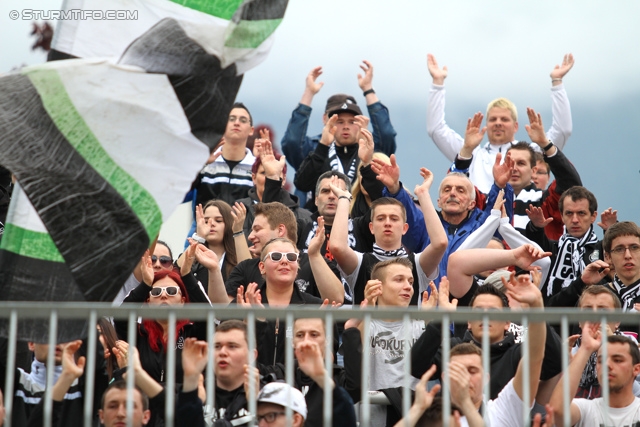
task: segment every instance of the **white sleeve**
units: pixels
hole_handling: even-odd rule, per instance
[[[434,280],[439,276],[439,267],[436,267],[434,271],[429,274],[425,273],[422,268],[419,261],[421,253],[414,254],[414,259],[416,270],[418,277],[413,280],[418,280],[419,286],[419,290],[420,294],[428,289],[429,283]],[[421,297],[418,300],[418,305],[421,305]]]
[[[499,231],[503,238],[512,249],[517,248],[525,244],[530,244],[536,247],[537,249],[542,250],[542,248],[535,242],[530,240],[518,231],[508,222],[508,218],[501,218],[500,222]],[[541,287],[545,282],[551,267],[551,261],[550,257],[545,257],[533,263],[532,265],[540,267],[542,275],[541,282]]]
[[[355,293],[354,288],[363,259],[363,253],[358,252],[354,251],[358,259],[358,263],[357,266],[351,274],[347,275],[341,268],[339,264],[337,264],[338,269],[342,277],[348,284],[353,296]]]
[[[476,248],[485,248],[493,236],[493,235],[498,228],[500,222],[501,212],[502,211],[493,209],[492,208],[490,216],[488,216],[483,224],[469,235],[462,243],[457,250],[460,250]]]
[[[552,109],[552,122],[551,126],[547,132],[547,138],[551,141],[561,150],[563,149],[572,132],[572,118],[569,100],[563,84],[551,87]]]
[[[457,133],[448,126],[445,121],[445,86],[431,84],[427,108],[427,131],[429,136],[434,142],[438,148],[445,156],[449,161],[453,162],[463,145],[464,138]]]
[[[512,378],[499,394],[497,398],[488,403],[490,414],[490,427],[506,427],[521,426],[523,418],[523,401],[517,394],[513,385],[513,380]]]

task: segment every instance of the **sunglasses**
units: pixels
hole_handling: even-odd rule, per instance
[[[267,253],[263,261],[267,259],[265,258],[270,258],[272,261],[277,262],[281,261],[282,257],[285,256],[288,262],[297,262],[299,258],[299,254],[295,252],[277,252],[273,251],[268,253]]]
[[[165,287],[155,287],[150,290],[150,296],[153,297],[159,297],[161,296],[163,291],[168,295],[166,296],[174,296],[180,293],[180,288],[177,286],[169,286]]]
[[[167,256],[163,256],[157,257],[156,255],[152,255],[151,258],[152,263],[155,264],[158,260],[163,267],[168,267],[172,265],[173,263],[171,257]]]

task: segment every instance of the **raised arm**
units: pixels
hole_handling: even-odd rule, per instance
[[[425,168],[421,168],[420,173],[423,179],[423,183],[417,186],[414,191],[420,203],[420,208],[423,213],[427,233],[430,238],[430,242],[420,255],[419,262],[423,272],[429,277],[433,276],[432,273],[436,272],[439,264],[448,246],[448,238],[443,226],[432,202],[429,192],[431,186],[433,182],[433,173]]]
[[[551,95],[552,97],[552,124],[547,133],[548,138],[559,148],[563,149],[572,132],[572,120],[570,104],[566,91],[563,84],[563,77],[570,71],[574,64],[574,59],[571,53],[564,55],[562,64],[556,65],[550,74],[552,81]]]
[[[429,136],[449,161],[453,162],[456,156],[460,151],[463,145],[464,139],[447,125],[445,121],[445,91],[444,82],[448,73],[447,67],[440,68],[435,58],[432,54],[427,54],[427,64],[429,72],[432,78],[432,84],[429,93],[427,109],[427,131]]]
[[[199,244],[196,248],[195,256],[199,263],[206,267],[208,271],[208,292],[209,300],[214,304],[228,304],[230,299],[227,294],[223,278],[222,279],[221,266],[218,257],[214,252]]]
[[[318,224],[315,235],[309,244],[308,253],[309,261],[314,278],[319,292],[322,299],[327,299],[333,302],[340,303],[344,303],[344,288],[339,278],[334,274],[321,253],[321,249],[326,238],[324,224],[324,218],[321,216],[317,218]]]
[[[332,179],[331,189],[337,198],[337,205],[336,212],[333,223],[329,243],[331,251],[341,270],[347,275],[353,273],[358,266],[359,261],[355,251],[348,245],[348,220],[351,195],[348,191],[338,188],[338,177],[333,176]]]
[[[455,252],[450,256],[449,261],[447,275],[451,284],[451,295],[457,298],[463,297],[469,290],[473,282],[473,275],[485,270],[494,269],[506,266],[515,265],[525,270],[529,270],[534,262],[542,258],[550,256],[551,253],[542,251],[531,245],[524,245],[512,250],[500,250],[480,248],[476,249],[459,250]]]
[[[584,370],[590,358],[591,354],[599,349],[602,342],[599,326],[586,321],[582,328],[582,339],[580,347],[571,360],[568,371],[564,375],[569,375],[569,397],[575,396]],[[554,390],[550,400],[554,405],[556,419],[562,420],[564,415],[564,404],[563,381],[559,381]],[[570,415],[571,425],[577,424],[581,417],[580,411],[576,404],[570,402]]]
[[[391,123],[388,110],[380,101],[372,86],[373,74],[373,66],[369,61],[364,60],[360,67],[364,71],[364,75],[358,74],[358,84],[364,95],[373,130],[373,139],[376,151],[384,153],[389,156],[396,152],[396,141],[395,139],[396,133]]]
[[[293,112],[284,135],[281,141],[281,147],[289,162],[297,170],[305,158],[309,153],[313,151],[317,142],[307,137],[308,122],[311,114],[311,103],[313,98],[322,87],[324,83],[315,81],[322,73],[322,67],[314,67],[307,76],[305,82],[305,89],[299,104]]]
[[[521,399],[523,399],[525,385],[523,380],[525,369],[529,369],[530,378],[529,385],[529,405],[533,402],[537,393],[545,350],[546,338],[547,330],[545,322],[531,322],[528,327],[527,338],[529,341],[529,366],[524,366],[522,359],[519,364],[514,379],[513,385],[516,392]],[[539,309],[544,308],[543,298],[539,288],[539,284],[541,276],[538,271],[532,271],[533,281],[529,275],[519,275],[517,278],[512,271],[509,281],[503,280],[509,297],[530,308]]]

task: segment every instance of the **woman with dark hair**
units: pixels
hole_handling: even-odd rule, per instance
[[[174,345],[176,350],[176,381],[182,379],[181,351],[185,339],[189,337],[195,337],[201,340],[206,339],[206,322],[197,322],[193,323],[184,319],[176,321],[176,340],[174,344],[168,343],[169,329],[168,319],[143,319],[137,330],[136,346],[139,352],[140,360],[143,368],[153,379],[163,385],[165,380],[167,349],[169,345]],[[161,306],[180,307],[190,302],[190,295],[178,272],[164,270],[154,274],[153,284],[149,287],[143,283],[133,290],[125,299],[124,303],[142,303],[149,306]],[[127,330],[127,320],[115,320],[115,328],[119,339],[128,341]]]
[[[114,373],[118,368],[117,357],[113,354],[112,350],[116,345],[118,338],[114,327],[109,318],[102,317],[98,319],[97,326],[99,340],[104,350],[104,365],[108,380],[111,381]]]
[[[223,280],[226,281],[230,273],[239,262],[250,257],[246,241],[242,232],[242,226],[244,219],[244,210],[237,208],[233,209],[225,202],[221,200],[211,200],[202,208],[199,204],[196,208],[196,236],[190,239],[190,246],[178,259],[176,263],[180,269],[182,276],[186,276],[189,272],[204,286],[206,291],[208,287],[208,270],[201,256],[203,252],[196,250],[197,245],[201,244],[214,253],[219,263]],[[239,229],[238,233],[234,232],[234,227]]]
[[[157,240],[154,249],[151,259],[154,273],[163,270],[167,270],[169,271],[173,269],[173,257],[172,252],[170,248],[167,243],[161,240]]]

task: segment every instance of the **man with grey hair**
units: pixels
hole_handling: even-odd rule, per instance
[[[510,178],[512,164],[508,155],[504,163],[500,165],[501,155],[498,155],[493,168],[494,183],[487,198],[484,211],[476,206],[476,193],[473,183],[465,174],[454,172],[447,174],[440,184],[437,203],[440,210],[438,214],[448,237],[448,246],[440,262],[438,277],[433,281],[439,287],[440,278],[446,274],[449,255],[457,250],[470,234],[482,225],[490,214],[493,206],[500,192],[504,191],[505,206],[508,216],[512,219],[514,195],[513,189],[508,182]],[[390,164],[374,159],[371,167],[377,174],[379,179],[385,186],[383,196],[399,200],[404,206],[407,211],[407,223],[416,223],[423,222],[423,213],[415,204],[400,182],[400,170],[393,155]],[[416,241],[422,242],[422,246],[413,250],[421,250],[431,242],[425,227],[413,227],[411,233]]]

